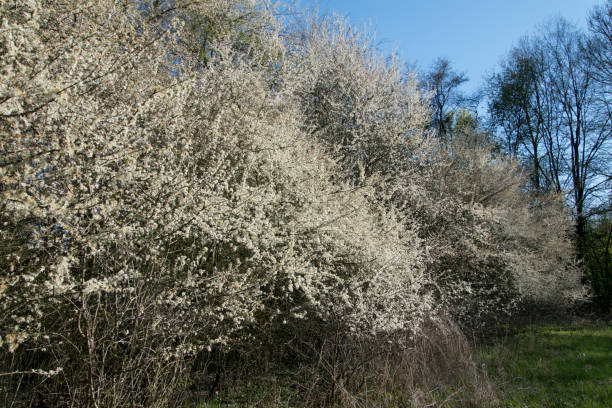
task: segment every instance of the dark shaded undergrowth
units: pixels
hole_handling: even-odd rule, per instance
[[[539,323],[508,327],[477,341],[478,345],[472,347],[463,335],[447,326],[431,326],[427,335],[401,350],[395,347],[375,350],[380,344],[334,344],[330,339],[309,363],[305,359],[297,366],[285,366],[284,371],[262,361],[257,365],[259,373],[252,365],[248,376],[227,371],[222,385],[206,398],[195,398],[190,406],[201,408],[242,407],[323,407],[579,407],[600,408],[612,406],[612,322],[583,321],[567,323]]]

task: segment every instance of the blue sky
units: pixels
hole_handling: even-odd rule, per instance
[[[463,89],[469,92],[476,90],[482,83],[483,77],[494,70],[499,62],[517,42],[523,36],[534,32],[538,25],[560,15],[578,26],[585,27],[588,13],[596,4],[603,4],[603,0],[398,0],[299,0],[302,7],[309,7],[317,3],[322,12],[333,10],[339,14],[348,16],[352,24],[361,28],[368,23],[376,32],[376,39],[383,51],[397,51],[403,59],[421,69],[428,68],[437,57],[445,57],[449,59],[457,71],[465,72],[470,80]]]

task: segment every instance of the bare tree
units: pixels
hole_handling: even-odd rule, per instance
[[[558,139],[560,128],[558,106],[554,103],[547,58],[537,42],[525,37],[510,53],[506,60],[501,65],[501,71],[489,78],[487,89],[489,104],[490,123],[502,131],[502,146],[506,153],[521,158],[530,175],[531,185],[536,191],[549,190],[559,192],[563,189],[561,177],[559,156],[551,142]]]
[[[594,78],[605,86],[612,86],[612,0],[608,0],[605,5],[594,8],[588,20],[588,24],[590,35],[587,44],[587,55],[594,67]]]
[[[550,58],[550,69],[554,77],[554,89],[557,102],[561,107],[566,145],[566,163],[575,214],[578,255],[582,258],[585,252],[584,243],[589,200],[596,197],[600,187],[604,185],[602,177],[606,172],[605,168],[609,166],[610,117],[601,103],[600,90],[594,80],[595,68],[590,59],[585,57],[581,45],[585,42],[584,35],[564,20],[558,20],[543,37],[543,48]]]
[[[602,87],[596,80],[598,69],[591,58],[585,54],[587,41],[584,34],[566,21],[558,18],[545,26],[539,34],[524,40],[510,55],[501,72],[492,77],[489,90],[490,102],[489,109],[492,119],[501,129],[510,153],[517,155],[530,165],[534,189],[546,188],[568,192],[568,198],[574,211],[578,257],[582,259],[585,252],[584,243],[586,222],[590,208],[596,206],[601,194],[605,194],[606,182],[609,178],[610,148],[610,113],[606,95],[601,91]]]
[[[458,72],[453,69],[449,60],[445,58],[438,58],[425,75],[424,84],[425,88],[431,93],[432,125],[436,133],[437,137],[443,141],[448,141],[453,118],[451,110],[456,107],[462,104],[465,98],[458,90],[459,86],[468,81],[468,79],[464,73]]]

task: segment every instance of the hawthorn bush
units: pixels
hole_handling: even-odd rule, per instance
[[[403,349],[422,335],[423,323],[447,314],[479,322],[526,298],[550,297],[551,285],[577,291],[565,233],[568,222],[558,201],[532,198],[522,190],[516,164],[493,156],[486,149],[461,146],[445,151],[427,133],[427,95],[419,94],[416,76],[403,74],[400,61],[382,59],[368,40],[341,21],[312,18],[291,32],[268,3],[243,1],[13,0],[0,4],[0,300],[0,362],[4,406],[169,406],[185,400],[196,370],[229,353],[268,348],[294,357],[316,358],[318,345],[390,344],[386,349]],[[336,363],[361,365],[366,354]],[[330,379],[334,391],[340,378],[334,374]]]
[[[299,62],[296,77],[305,76],[296,87],[306,119],[307,129],[343,167],[346,180],[354,186],[375,186],[374,198],[378,205],[395,211],[408,230],[416,230],[424,245],[427,276],[437,296],[436,309],[452,315],[471,329],[480,329],[510,316],[522,303],[564,303],[584,295],[580,280],[580,271],[573,262],[574,253],[569,232],[571,228],[570,217],[562,203],[562,197],[551,194],[529,192],[519,164],[512,159],[496,154],[486,134],[472,120],[463,120],[454,130],[456,137],[446,144],[435,138],[427,131],[430,118],[426,96],[420,92],[416,75],[404,72],[396,58],[382,59],[369,38],[339,19],[310,17],[301,26],[297,58]]]
[[[436,161],[429,160],[418,167],[419,177],[417,186],[400,197],[401,206],[409,211],[420,231],[419,236],[425,240],[429,255],[427,269],[438,287],[439,301],[466,329],[479,331],[507,319],[525,304],[553,304],[564,307],[584,296],[580,278],[580,270],[575,264],[571,236],[571,219],[559,196],[552,194],[535,194],[526,189],[526,180],[516,161],[493,154],[492,147],[485,144],[478,146],[460,139],[452,141],[449,147],[434,146]]]
[[[365,336],[396,330],[418,331],[419,322],[431,305],[424,287],[422,251],[417,236],[406,230],[390,211],[373,206],[371,188],[355,189],[333,176],[341,170],[302,130],[301,114],[288,89],[271,89],[271,83],[282,76],[267,60],[280,44],[272,25],[267,26],[256,45],[273,49],[263,59],[237,48],[231,38],[218,42],[208,70],[190,68],[189,51],[180,49],[184,26],[181,12],[208,13],[215,3],[174,2],[172,8],[135,7],[128,1],[65,2],[3,2],[3,99],[0,113],[2,120],[2,332],[4,372],[15,377],[6,397],[44,398],[50,405],[75,404],[82,406],[164,405],[183,396],[191,356],[250,342],[259,327],[311,319],[336,320],[349,332]],[[243,6],[226,12],[245,13]]]

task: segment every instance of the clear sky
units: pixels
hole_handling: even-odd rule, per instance
[[[369,23],[376,32],[376,38],[382,50],[388,51],[395,50],[408,62],[420,69],[427,69],[437,57],[447,57],[458,71],[465,72],[470,80],[464,87],[465,91],[472,92],[481,85],[483,77],[494,70],[499,62],[517,42],[523,36],[534,32],[538,25],[560,15],[580,27],[586,27],[586,19],[590,10],[597,4],[603,4],[603,0],[402,0],[300,0],[301,7],[310,7],[316,3],[322,12],[333,10],[339,14],[348,16],[352,24],[360,28]]]

